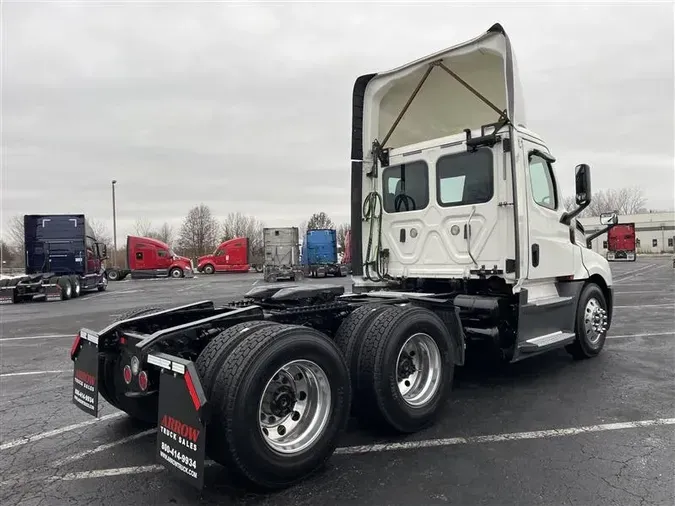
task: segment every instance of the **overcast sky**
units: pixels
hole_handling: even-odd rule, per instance
[[[592,166],[593,189],[641,185],[653,208],[673,208],[675,163],[673,2],[584,6],[577,4],[544,7],[533,4],[468,5],[430,4],[260,4],[191,3],[101,4],[3,2],[2,221],[14,214],[80,212],[112,226],[110,179],[117,179],[118,241],[130,232],[137,216],[178,226],[190,207],[203,201],[221,218],[233,210],[255,215],[271,226],[296,225],[317,210],[325,210],[337,223],[349,220],[351,100],[353,81],[361,74],[386,70],[481,34],[495,22],[501,22],[511,38],[518,61],[526,101],[528,126],[544,137],[558,160],[556,167],[565,196],[572,193],[574,165],[584,162]]]

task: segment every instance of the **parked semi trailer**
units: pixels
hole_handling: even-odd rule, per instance
[[[24,215],[25,275],[6,279],[0,280],[0,303],[15,303],[34,300],[52,301],[59,300],[68,300],[79,296],[83,291],[96,290],[101,291],[106,290],[108,281],[105,275],[103,263],[107,256],[107,250],[105,244],[98,242],[93,231],[82,214],[55,214],[51,215]]]
[[[198,258],[197,270],[206,274],[212,274],[216,272],[249,272],[252,268],[261,273],[263,269],[263,261],[261,255],[252,254],[249,239],[245,237],[238,237],[222,242],[216,249],[213,254],[203,256]]]
[[[310,277],[325,277],[329,274],[336,277],[348,275],[348,270],[346,266],[338,262],[337,253],[337,234],[335,229],[314,229],[307,231],[303,242],[302,251],[302,264],[306,275]]]
[[[127,268],[114,267],[107,269],[107,275],[110,280],[116,281],[121,280],[130,275],[132,279],[146,279],[167,277],[171,278],[194,277],[194,270],[190,259],[176,254],[169,245],[157,239],[147,237],[127,236],[126,250],[127,254]]]
[[[299,232],[297,227],[287,227],[283,228],[266,228],[263,230],[264,250],[264,260],[263,273],[265,282],[275,282],[280,279],[287,279],[293,281],[299,280],[303,278],[303,269],[301,264],[300,255]]]
[[[601,353],[611,323],[614,303],[612,276],[607,259],[587,247],[576,217],[591,201],[590,166],[582,164],[575,167],[576,210],[564,211],[552,152],[543,139],[526,128],[516,63],[507,34],[498,23],[477,38],[390,71],[359,76],[353,88],[351,213],[353,293],[345,294],[342,286],[294,284],[256,286],[237,302],[218,307],[210,300],[168,309],[139,308],[98,331],[82,329],[71,348],[74,365],[73,403],[92,415],[98,414],[98,394],[132,417],[158,424],[156,458],[178,477],[201,488],[206,456],[228,467],[232,475],[258,487],[277,490],[297,482],[319,469],[333,453],[351,413],[375,430],[414,433],[434,423],[451,391],[454,371],[469,353],[488,354],[492,360],[515,362],[563,347],[576,359],[588,359]],[[266,239],[279,237],[273,228],[266,230]],[[297,242],[290,232],[291,252]]]

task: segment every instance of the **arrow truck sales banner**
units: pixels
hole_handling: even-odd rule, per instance
[[[81,339],[80,344],[81,348],[74,361],[73,388],[73,403],[86,413],[95,417],[98,417],[98,385],[97,381],[98,371],[98,345],[86,339]]]
[[[205,455],[205,428],[188,390],[184,375],[168,372],[161,373],[158,407],[157,459],[162,464],[174,475],[199,489],[203,488],[203,479]]]

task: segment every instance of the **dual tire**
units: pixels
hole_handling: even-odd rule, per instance
[[[207,425],[206,453],[209,457],[228,468],[238,480],[249,486],[270,490],[284,488],[304,479],[321,468],[333,453],[348,422],[351,390],[347,365],[335,343],[322,333],[307,327],[277,324],[265,321],[254,321],[235,325],[214,338],[201,353],[195,365],[212,409]]]

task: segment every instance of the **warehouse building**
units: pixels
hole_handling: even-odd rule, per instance
[[[667,212],[665,213],[649,213],[630,215],[619,215],[618,224],[634,223],[636,228],[637,250],[638,254],[643,253],[649,253],[654,254],[675,252],[675,212]],[[599,217],[588,217],[579,219],[588,235],[605,227],[599,224]],[[607,234],[603,234],[592,241],[591,249],[603,255],[607,253]]]

